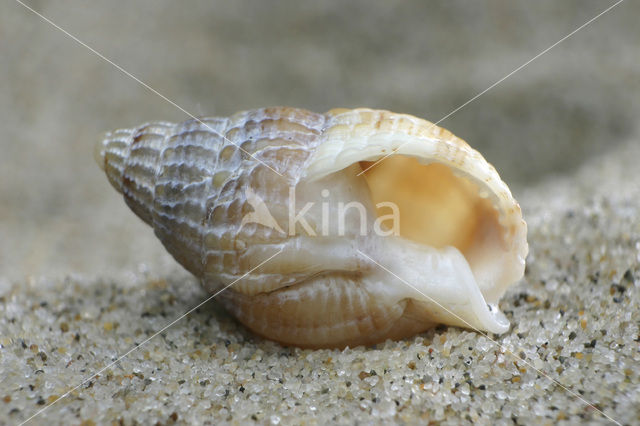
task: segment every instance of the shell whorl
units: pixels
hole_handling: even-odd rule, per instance
[[[522,277],[527,250],[526,227],[517,203],[492,166],[464,142],[446,130],[412,116],[368,109],[337,109],[321,114],[296,108],[275,107],[241,112],[227,118],[201,118],[180,123],[156,122],[110,132],[96,148],[96,158],[111,183],[123,196],[128,206],[149,225],[174,258],[202,281],[211,292],[238,280],[218,298],[237,318],[257,333],[288,344],[311,347],[356,345],[412,335],[440,321],[504,333],[509,323],[497,309],[487,309],[487,303],[495,305],[508,286]],[[332,205],[355,200],[363,204],[368,221],[377,218],[374,193],[385,179],[415,188],[415,179],[434,179],[435,185],[453,185],[446,191],[413,188],[433,201],[446,203],[434,214],[426,212],[424,222],[459,217],[468,224],[454,223],[436,235],[444,238],[469,232],[461,242],[430,246],[431,236],[418,229],[387,239],[363,235],[358,225],[364,218],[351,211],[346,220],[346,231],[341,233],[333,222],[325,231],[321,208],[314,210],[305,228],[291,221],[290,211],[322,199],[330,188]],[[365,251],[415,282],[421,281],[418,294],[358,254]],[[256,209],[250,198],[264,200],[273,220],[284,227],[244,222],[244,218]],[[385,194],[412,203],[411,191],[393,189]],[[366,165],[389,154],[393,157],[369,172]],[[452,308],[453,316],[443,311],[426,296]],[[416,208],[431,208],[428,203],[416,204]],[[406,175],[404,168],[420,173]],[[263,265],[275,253],[283,253]]]
[[[134,129],[122,129],[108,133],[98,148],[99,161],[113,186],[122,193],[126,203],[139,217],[152,227],[169,252],[192,273],[201,277],[205,272],[205,265],[210,264],[209,272],[221,272],[214,266],[221,261],[231,266],[238,245],[243,243],[236,238],[242,213],[251,211],[244,196],[246,188],[250,188],[264,199],[273,199],[273,188],[281,188],[285,182],[293,182],[300,177],[302,168],[314,147],[325,120],[323,115],[292,108],[266,108],[258,110],[242,112],[228,118],[206,118],[174,124],[165,122],[148,123]],[[266,229],[266,235],[251,235],[272,242],[275,235]]]

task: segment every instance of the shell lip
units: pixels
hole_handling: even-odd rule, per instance
[[[478,191],[484,191],[498,214],[498,222],[502,231],[503,245],[490,260],[496,267],[482,268],[486,271],[480,273],[475,289],[482,298],[474,297],[477,303],[467,308],[474,311],[469,313],[478,320],[468,321],[494,333],[505,333],[509,328],[509,322],[497,307],[497,303],[509,286],[521,279],[524,274],[525,259],[528,252],[527,227],[522,217],[522,212],[506,184],[502,181],[494,167],[489,164],[480,153],[448,131],[416,117],[376,110],[364,109],[350,110],[338,109],[328,112],[328,124],[316,150],[309,159],[303,173],[302,180],[315,181],[360,161],[376,161],[392,154],[413,157],[423,164],[436,162],[450,167],[455,175],[469,180],[478,186]],[[473,270],[478,271],[474,264]]]

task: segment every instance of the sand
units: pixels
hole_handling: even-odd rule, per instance
[[[122,420],[126,423],[223,422],[307,423],[312,424],[396,421],[410,423],[427,421],[501,423],[607,422],[598,409],[618,422],[629,424],[640,422],[640,306],[640,226],[636,218],[640,209],[640,173],[634,162],[640,157],[640,144],[634,142],[585,166],[572,176],[553,179],[523,192],[522,205],[530,226],[531,255],[524,280],[509,290],[500,305],[514,326],[503,336],[486,336],[456,328],[439,328],[407,340],[342,350],[303,350],[285,347],[253,336],[210,301],[147,342],[157,332],[207,297],[194,279],[178,270],[164,277],[145,270],[120,279],[89,280],[73,274],[63,280],[41,278],[19,282],[3,290],[1,300],[2,389],[0,417],[12,423],[28,417],[80,383],[85,383],[33,422],[93,421],[99,424]],[[133,348],[128,356],[95,376],[120,355]]]

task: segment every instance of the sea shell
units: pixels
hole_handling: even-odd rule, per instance
[[[499,333],[509,330],[509,322],[496,306],[507,287],[522,278],[528,249],[525,226],[519,206],[493,167],[480,154],[450,132],[424,120],[408,115],[369,109],[334,109],[322,115],[301,109],[278,107],[240,112],[228,118],[202,118],[179,123],[157,122],[109,133],[97,148],[96,157],[112,185],[122,194],[129,207],[149,225],[175,259],[198,278],[211,293],[233,284],[216,296],[237,319],[258,334],[283,343],[305,347],[345,347],[407,337],[440,323]]]

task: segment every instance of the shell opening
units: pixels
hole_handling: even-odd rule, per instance
[[[449,166],[439,163],[422,163],[415,158],[401,155],[393,155],[371,168],[372,162],[360,162],[360,167],[366,171],[364,175],[368,185],[373,203],[390,202],[397,204],[400,213],[399,230],[401,236],[412,241],[436,248],[455,247],[464,255],[477,281],[479,288],[490,303],[496,303],[492,294],[500,262],[494,261],[506,252],[503,228],[499,220],[499,214],[491,201],[477,184],[465,177],[457,176]],[[385,213],[379,209],[378,215]]]

